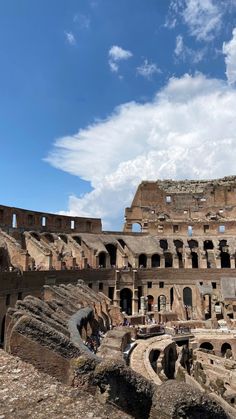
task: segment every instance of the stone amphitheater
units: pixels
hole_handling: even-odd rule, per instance
[[[113,417],[158,418],[236,418],[236,244],[235,240],[236,222],[236,176],[206,181],[172,181],[142,182],[138,188],[131,206],[125,210],[124,232],[103,232],[101,219],[71,217],[0,206],[0,313],[1,335],[0,418],[52,417],[103,418]]]

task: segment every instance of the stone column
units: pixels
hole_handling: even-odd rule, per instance
[[[179,267],[179,259],[177,255],[178,254],[173,254],[173,268],[174,268],[178,269]]]
[[[151,268],[151,256],[148,256],[147,259],[147,268]]]
[[[116,306],[120,306],[120,287],[119,282],[120,276],[120,272],[121,271],[117,270],[115,272],[115,287],[114,292],[113,305]]]
[[[144,296],[141,296],[140,300],[140,304],[141,308],[140,310],[142,315],[145,315],[147,310],[146,309],[146,300]]]
[[[160,268],[165,268],[165,260],[164,255],[160,255]]]
[[[136,283],[137,283],[137,270],[133,270],[133,289],[132,306],[132,314],[137,314],[138,312],[138,291]]]
[[[230,267],[231,269],[235,269],[235,255],[234,254],[230,254]]]

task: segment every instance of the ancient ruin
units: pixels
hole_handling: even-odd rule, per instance
[[[126,208],[123,232],[103,232],[101,219],[63,216],[0,206],[0,310],[1,344],[6,351],[66,384],[96,394],[101,403],[110,402],[127,415],[136,418],[171,418],[188,418],[236,417],[236,177],[227,177],[222,179],[205,181],[173,181],[141,182],[130,208]]]

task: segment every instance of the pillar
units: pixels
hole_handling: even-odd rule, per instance
[[[138,312],[138,289],[136,284],[137,282],[137,270],[133,270],[133,289],[132,306],[132,314],[137,314]]]
[[[117,270],[115,272],[115,286],[114,293],[113,304],[114,306],[118,306],[119,308],[120,304],[120,287],[119,282],[120,276],[120,272],[121,271]]]

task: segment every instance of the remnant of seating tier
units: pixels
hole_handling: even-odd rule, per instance
[[[109,332],[104,340],[98,353],[88,344],[91,339],[99,341],[103,335],[110,327],[122,323],[123,317],[119,308],[113,306],[108,298],[101,293],[96,293],[79,280],[76,285],[45,286],[42,300],[32,296],[27,296],[22,301],[17,301],[14,308],[9,308],[7,313],[5,335],[5,350],[14,355],[32,364],[39,369],[55,377],[64,383],[90,392],[96,395],[102,403],[111,403],[128,414],[138,419],[159,418],[163,419],[178,418],[192,410],[201,412],[202,417],[223,419],[228,417],[221,405],[195,388],[185,383],[180,397],[179,391],[168,400],[168,407],[162,408],[163,400],[158,394],[163,394],[162,385],[157,385],[152,381],[128,367],[122,357],[117,357],[118,350],[122,351],[130,341],[133,328],[116,329]],[[169,342],[165,349],[168,353],[173,352],[173,343]],[[175,383],[170,381],[168,387],[175,389]],[[111,353],[109,358],[107,354],[109,348]]]

